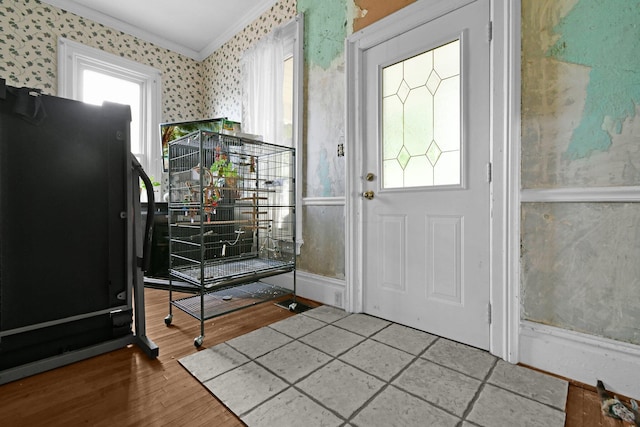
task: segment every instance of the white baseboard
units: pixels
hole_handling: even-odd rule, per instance
[[[584,383],[595,386],[597,379],[602,380],[607,388],[616,393],[640,400],[640,346],[625,343],[530,322],[524,321],[521,324],[519,341],[520,345],[519,354],[520,363],[526,364],[536,368]]]
[[[336,279],[301,271],[296,271],[296,295],[305,298],[324,304],[340,308],[344,308],[345,294],[345,289],[346,285],[344,280]],[[293,273],[289,273],[270,277],[260,280],[264,282],[280,286],[293,290]]]

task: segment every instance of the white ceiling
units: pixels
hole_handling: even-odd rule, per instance
[[[49,4],[116,29],[197,60],[203,60],[271,7],[277,0],[42,0]]]

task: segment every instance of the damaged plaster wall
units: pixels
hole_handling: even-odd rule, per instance
[[[640,107],[640,26],[640,1],[612,0],[522,0],[522,114],[521,179],[522,191],[564,189],[586,191],[595,187],[621,187],[638,184],[640,176]],[[640,251],[640,239],[637,231],[640,224],[640,205],[635,203],[571,203],[560,200],[553,203],[523,203],[521,211],[521,315],[523,319],[585,333],[640,345],[640,272],[637,261]]]
[[[305,163],[305,197],[335,197],[344,195],[344,159],[337,156],[337,145],[344,142],[344,89],[344,59],[343,55],[344,41],[347,35],[347,8],[344,0],[333,0],[321,3],[311,0],[298,0],[298,10],[305,13],[305,101],[306,105],[305,118],[305,138],[306,142]]]
[[[357,14],[353,22],[353,31],[355,32],[360,30],[367,26],[416,1],[417,0],[398,0],[381,2],[377,0],[354,0]]]
[[[319,275],[336,278],[343,278],[345,269],[344,240],[345,233],[344,226],[344,208],[340,206],[321,206],[305,206],[303,210],[303,235],[304,243],[299,264],[306,266],[305,271],[309,271]]]
[[[298,264],[301,269],[312,273],[340,279],[345,277],[344,259],[345,255],[344,238],[344,205],[332,206],[322,205],[322,199],[344,197],[345,171],[344,157],[337,157],[338,144],[344,144],[345,127],[344,116],[345,85],[344,80],[344,41],[350,32],[351,8],[347,0],[298,0],[297,9],[305,14],[305,38],[304,42],[305,56],[305,149],[303,154],[304,174],[303,196],[306,200],[313,198],[320,201],[315,204],[303,204],[303,244]]]
[[[345,198],[345,157],[337,156],[338,144],[345,144],[345,68],[344,47],[345,39],[352,33],[411,3],[416,0],[394,0],[386,2],[362,0],[297,0],[298,11],[305,13],[305,110],[304,197],[314,199],[315,203],[303,205],[304,242],[298,264],[302,270],[339,279],[345,278],[345,254],[344,205],[322,204],[322,198]]]
[[[526,203],[522,210],[523,223],[522,230],[522,285],[523,317],[528,320],[572,330],[640,345],[640,309],[638,293],[640,286],[640,264],[637,259],[640,252],[640,203]]]
[[[637,185],[640,177],[640,124],[636,114],[640,97],[640,74],[638,70],[640,47],[632,34],[637,34],[638,1],[624,2],[620,1],[604,2],[568,0],[524,0],[522,8],[522,188],[580,187]]]

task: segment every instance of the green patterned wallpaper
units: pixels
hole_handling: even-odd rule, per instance
[[[186,120],[204,117],[205,111],[203,99],[202,100],[204,68],[202,63],[124,33],[35,0],[0,0],[0,77],[5,78],[8,85],[40,88],[47,94],[57,95],[57,45],[58,37],[62,37],[157,68],[162,72],[163,100],[162,121]]]
[[[211,117],[225,116],[237,121],[241,121],[241,105],[240,60],[243,52],[269,33],[274,29],[291,21],[296,15],[296,0],[281,0],[246,27],[204,61],[204,82],[203,103],[206,107],[207,115]]]
[[[163,77],[163,121],[172,121],[197,119],[215,116],[226,116],[240,121],[241,113],[241,97],[239,61],[243,51],[275,28],[288,22],[296,16],[296,0],[283,0],[278,2],[204,61],[200,62],[142,40],[135,37],[36,0],[0,0],[0,77],[5,78],[10,85],[41,88],[45,93],[56,95],[57,89],[57,37],[64,37],[159,69]]]

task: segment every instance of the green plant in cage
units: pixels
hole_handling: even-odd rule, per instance
[[[235,181],[238,176],[238,173],[234,165],[230,160],[226,153],[222,153],[221,146],[217,146],[214,158],[214,161],[210,167],[211,173],[218,178],[218,182],[217,186],[222,187],[231,187],[235,186]]]

